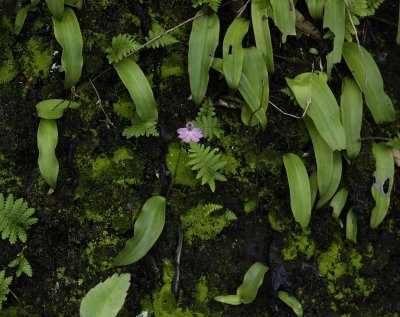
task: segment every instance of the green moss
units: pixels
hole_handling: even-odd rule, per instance
[[[90,7],[94,7],[94,8],[103,10],[108,8],[110,6],[114,4],[114,0],[88,0],[88,4],[86,4]]]
[[[340,277],[344,275],[347,271],[348,266],[347,263],[341,261],[340,259],[342,251],[342,245],[335,241],[334,241],[326,252],[321,253],[318,257],[318,265],[319,271],[322,275],[327,276],[329,280],[335,280]]]
[[[178,54],[172,54],[167,57],[167,58],[163,60],[163,63],[161,67],[161,79],[165,79],[172,76],[182,77],[185,73],[184,69],[182,56]]]
[[[182,149],[180,145],[176,143],[171,143],[168,148],[168,152],[166,158],[167,167],[171,175],[174,180],[174,184],[184,185],[189,187],[194,188],[196,184],[196,179],[191,169],[188,165],[189,159],[188,155],[186,151]]]
[[[9,56],[7,60],[0,64],[0,84],[4,84],[9,82],[13,80],[17,74],[18,72],[13,57],[11,56],[13,55]]]
[[[113,108],[116,113],[120,116],[125,118],[129,120],[132,120],[134,117],[135,104],[131,101],[121,100],[113,104]]]
[[[268,212],[268,220],[271,226],[271,228],[279,232],[282,232],[286,230],[292,221],[290,218],[284,216],[284,215],[280,210],[272,209]]]
[[[33,309],[28,306],[22,303],[18,306],[14,306],[6,308],[0,311],[0,317],[17,317],[15,316],[22,317],[37,317],[41,316],[35,313],[32,313]]]
[[[112,235],[108,231],[103,231],[99,233],[97,240],[93,240],[89,242],[85,250],[83,257],[83,259],[87,261],[89,265],[88,270],[96,272],[104,272],[108,270],[113,267],[113,263],[116,252],[116,246],[119,240],[118,238]]]
[[[315,242],[312,240],[309,229],[306,233],[302,231],[297,233],[296,232],[292,232],[284,238],[285,245],[281,251],[284,260],[293,260],[297,258],[299,254],[305,255],[308,260],[314,255],[315,251]]]
[[[32,76],[33,77],[43,78],[47,78],[53,62],[53,57],[52,53],[53,49],[49,42],[39,37],[34,36],[30,38],[26,44],[26,48],[27,52],[21,58],[23,65],[23,72],[26,77]]]

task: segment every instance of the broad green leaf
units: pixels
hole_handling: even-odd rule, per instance
[[[333,163],[332,172],[329,178],[330,179],[330,183],[328,187],[328,189],[324,195],[321,195],[319,200],[317,204],[317,208],[319,208],[329,201],[334,195],[338,188],[339,187],[342,175],[342,157],[340,152],[338,151],[334,151],[333,154]]]
[[[374,143],[372,149],[373,154],[376,162],[376,168],[374,174],[374,182],[371,187],[372,195],[377,205],[373,208],[370,222],[370,228],[376,228],[381,223],[387,214],[390,203],[390,195],[393,187],[394,173],[394,160],[391,148],[383,143]]]
[[[262,129],[266,128],[267,121],[266,112],[268,106],[269,92],[268,71],[260,52],[257,48],[252,47],[244,50],[244,56],[243,71],[241,76],[238,90],[245,100],[246,102],[242,109],[241,116],[243,122],[249,126],[253,126],[257,124],[261,125]]]
[[[218,296],[214,297],[214,300],[224,303],[232,305],[247,304],[253,302],[256,297],[258,290],[262,283],[265,275],[269,268],[265,265],[259,262],[255,262],[249,269],[246,273],[244,277],[243,282],[237,289],[236,295],[228,295]]]
[[[360,136],[362,123],[363,109],[362,93],[357,83],[354,79],[347,77],[343,78],[343,85],[341,97],[341,113],[342,123],[344,127],[346,138],[346,152],[349,158],[353,159],[359,155],[361,148]]]
[[[242,41],[248,30],[249,26],[249,21],[242,18],[236,18],[231,24],[228,29],[225,35],[223,42],[223,70],[225,78],[229,87],[235,90],[238,88],[241,76],[244,56],[244,50],[242,46]]]
[[[299,223],[304,232],[307,227],[310,221],[312,205],[311,204],[311,194],[309,178],[307,172],[305,165],[302,161],[297,155],[292,153],[288,153],[283,156],[284,165],[287,174],[290,192],[290,202],[293,215],[294,215],[295,221]]]
[[[124,304],[128,289],[130,285],[130,274],[128,273],[119,275],[116,273],[104,281],[98,284],[88,292],[82,300],[80,307],[80,317],[115,317],[118,313]]]
[[[69,108],[76,109],[81,105],[77,102],[75,102],[63,99],[50,99],[39,102],[36,106],[37,112],[38,117],[46,119],[58,119],[62,117],[65,110]]]
[[[57,124],[55,120],[41,119],[39,124],[37,136],[37,144],[39,152],[38,164],[41,174],[48,185],[55,189],[56,185],[59,169],[59,164],[55,154],[55,150],[58,142],[58,135]]]
[[[83,58],[82,54],[83,42],[79,24],[74,12],[71,8],[65,8],[62,20],[53,17],[54,33],[57,41],[61,46],[63,50],[61,60],[62,66],[65,72],[64,88],[69,89],[79,81],[83,65]]]
[[[339,107],[333,94],[323,77],[323,72],[321,76],[314,73],[304,73],[295,77],[294,79],[286,78],[289,87],[294,94],[297,101],[303,110],[307,109],[307,114],[313,121],[319,133],[332,150],[341,150],[345,148],[346,144],[346,138],[344,129],[341,123]]]
[[[282,33],[282,42],[285,43],[288,35],[296,35],[296,31],[295,24],[296,20],[295,11],[293,0],[270,0],[273,10],[273,19],[275,24],[279,29]]]
[[[346,238],[355,243],[356,243],[357,235],[357,218],[351,208],[350,208],[347,214],[346,221]]]
[[[136,106],[136,111],[140,118],[144,121],[154,120],[158,118],[158,113],[156,104],[151,87],[146,77],[138,65],[133,61],[129,58],[125,58],[118,62],[118,63],[113,64],[120,78],[128,90],[131,97]]]
[[[318,132],[314,124],[310,118],[306,116],[304,119],[304,121],[311,137],[312,143],[313,145],[317,168],[317,177],[318,189],[320,196],[325,195],[328,191],[331,183],[331,179],[333,167],[333,152]]]
[[[76,7],[76,8],[80,10],[81,9],[83,4],[83,0],[65,0],[64,3],[70,6]]]
[[[346,15],[345,6],[345,0],[325,0],[325,6],[323,23],[323,27],[331,30],[334,35],[333,51],[327,55],[327,70],[328,78],[330,78],[331,72],[333,65],[340,62],[342,54],[345,32]]]
[[[324,5],[326,0],[306,0],[306,3],[308,7],[309,12],[312,18],[316,20],[320,20],[321,19],[323,15]]]
[[[347,64],[365,97],[365,101],[376,123],[395,121],[395,113],[391,99],[385,94],[383,87],[383,81],[377,65],[367,50],[361,46],[355,43],[345,43],[343,47],[343,56]]]
[[[194,20],[189,40],[188,67],[190,86],[192,97],[196,105],[200,105],[206,93],[209,79],[209,70],[213,61],[215,51],[218,45],[220,26],[218,16],[213,12],[206,12],[202,10],[196,14],[197,18]]]
[[[280,299],[290,307],[291,307],[296,316],[301,317],[303,316],[303,311],[302,306],[298,300],[294,297],[289,295],[287,292],[283,291],[278,291],[278,298]]]
[[[165,221],[165,198],[161,196],[154,196],[147,200],[143,207],[134,225],[134,237],[128,240],[124,249],[119,252],[114,262],[116,266],[128,265],[136,262],[146,255],[158,239],[163,229]]]
[[[338,219],[342,211],[347,199],[348,195],[349,192],[347,188],[343,188],[339,190],[332,199],[329,206],[333,208],[333,212],[332,214],[333,218]]]
[[[261,53],[265,63],[269,72],[274,72],[273,52],[270,33],[268,18],[268,13],[267,4],[266,0],[251,0],[251,14],[253,29],[256,45],[256,46]]]
[[[31,0],[31,4],[25,6],[20,9],[17,14],[15,21],[15,33],[18,35],[20,32],[25,22],[27,15],[28,12],[37,10],[37,5],[39,4],[40,0]]]
[[[46,0],[47,6],[53,17],[58,18],[56,19],[61,20],[63,16],[64,12],[64,0]]]

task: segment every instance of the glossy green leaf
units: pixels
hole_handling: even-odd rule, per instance
[[[194,20],[189,40],[188,67],[190,86],[192,97],[196,105],[200,105],[206,93],[209,79],[209,70],[213,62],[215,51],[218,45],[220,26],[218,16],[213,12],[206,12],[202,10],[197,13],[197,18]]]
[[[119,252],[114,262],[116,266],[128,265],[136,262],[146,255],[158,239],[163,229],[165,221],[165,206],[166,208],[165,198],[161,196],[154,196],[147,200],[142,209],[134,225],[134,237],[128,240],[124,249]]]
[[[81,301],[80,310],[80,317],[115,317],[123,306],[130,284],[130,274],[128,273],[119,275],[116,273],[104,281],[98,284],[89,291]]]
[[[323,14],[325,0],[306,0],[306,3],[308,7],[309,12],[312,18],[316,20],[320,20],[322,18]]]
[[[242,41],[248,30],[249,26],[249,21],[242,18],[235,18],[229,27],[225,35],[223,42],[223,70],[225,78],[229,87],[236,90],[238,88],[241,76],[244,56],[244,50],[242,46]]]
[[[349,158],[353,159],[359,155],[361,148],[361,144],[360,137],[362,123],[363,111],[363,106],[362,93],[357,83],[354,79],[347,77],[343,78],[343,85],[341,97],[341,113],[342,123],[344,127],[346,138],[346,152]]]
[[[318,132],[313,122],[307,115],[304,119],[304,121],[311,137],[312,142],[314,150],[314,155],[316,160],[317,170],[317,175],[318,191],[321,196],[325,195],[329,190],[331,183],[331,179],[333,167],[333,152]]]
[[[373,154],[376,162],[376,168],[374,174],[374,182],[371,188],[372,195],[377,205],[373,208],[370,222],[370,228],[376,228],[381,223],[387,214],[390,203],[390,195],[393,187],[394,173],[394,160],[391,148],[383,143],[374,143],[372,149]]]
[[[356,243],[357,237],[357,218],[352,209],[350,209],[347,214],[346,221],[346,238],[355,243]]]
[[[339,63],[341,60],[344,41],[346,20],[345,1],[343,0],[325,0],[325,6],[323,23],[323,27],[331,30],[334,35],[333,51],[327,55],[327,72],[328,78],[330,78],[331,70],[334,64]]]
[[[113,64],[120,78],[128,90],[131,97],[136,106],[136,111],[140,118],[144,121],[154,120],[158,118],[158,113],[156,104],[152,90],[148,81],[146,77],[138,65],[133,61],[129,58],[125,58],[118,62],[118,63]]]
[[[333,208],[333,212],[332,214],[333,218],[338,219],[340,215],[347,200],[348,194],[349,192],[347,188],[343,188],[339,190],[332,199],[329,206]]]
[[[290,307],[291,307],[296,316],[301,317],[303,316],[303,311],[302,306],[298,300],[294,297],[289,295],[287,292],[283,291],[278,291],[278,298],[280,299]]]
[[[338,151],[334,151],[333,154],[333,163],[332,172],[329,178],[330,179],[330,183],[328,187],[328,189],[324,195],[321,195],[319,200],[317,204],[317,208],[319,208],[329,201],[334,195],[338,188],[339,187],[342,175],[342,157],[340,152]]]
[[[53,17],[54,32],[56,39],[63,49],[61,60],[62,66],[65,72],[64,88],[69,89],[79,81],[83,65],[83,58],[82,54],[83,42],[79,24],[74,12],[71,8],[65,8],[62,20]]]
[[[311,194],[309,178],[307,172],[305,165],[302,161],[297,155],[292,153],[288,153],[283,156],[284,165],[287,174],[290,192],[290,201],[292,212],[294,216],[296,222],[298,222],[303,230],[304,231],[307,227],[310,221],[312,205],[311,204]]]
[[[286,78],[289,87],[294,94],[297,101],[303,110],[307,109],[307,114],[313,121],[319,133],[332,150],[340,150],[345,148],[346,144],[346,138],[344,129],[341,123],[339,107],[333,94],[323,77],[324,74],[318,75],[314,73],[304,73],[295,77],[294,79]]]
[[[269,94],[269,90],[268,71],[260,52],[257,48],[252,47],[244,50],[244,56],[243,71],[241,76],[238,90],[246,102],[242,109],[241,116],[243,122],[249,126],[253,126],[257,124],[261,125],[262,129],[266,128],[267,121],[266,112],[268,106]]]
[[[279,29],[282,33],[282,42],[285,43],[288,35],[296,35],[296,31],[295,24],[296,20],[295,11],[293,0],[270,0],[273,10],[273,19],[275,24]]]
[[[39,152],[38,164],[41,174],[48,185],[55,189],[56,185],[59,169],[59,164],[55,154],[55,150],[58,142],[58,135],[57,124],[55,120],[41,119],[39,124],[37,136],[37,144]]]
[[[347,64],[365,97],[365,101],[376,123],[395,121],[395,113],[391,99],[385,94],[383,87],[383,80],[378,68],[374,60],[367,50],[361,46],[355,43],[345,43],[343,47],[343,56]]]
[[[230,295],[218,296],[214,297],[214,300],[232,305],[247,304],[253,302],[257,295],[258,290],[262,283],[265,275],[269,268],[265,265],[259,262],[255,262],[249,269],[246,273],[244,277],[243,282],[238,288],[235,295]]]
[[[18,11],[15,21],[15,33],[18,35],[20,32],[25,22],[27,15],[28,12],[37,10],[37,5],[39,4],[40,0],[31,0],[31,2],[30,4],[23,7]]]
[[[266,0],[251,0],[251,13],[252,23],[256,46],[261,53],[265,63],[269,72],[274,72],[273,52],[270,33],[268,18],[268,13],[267,4]]]
[[[50,99],[39,102],[36,106],[37,112],[38,117],[46,119],[58,119],[62,117],[65,110],[69,108],[76,109],[81,105],[77,102],[75,102],[63,99]]]
[[[63,16],[64,12],[64,0],[46,0],[47,5],[49,10],[53,17],[59,19],[57,20],[61,20]]]
[[[318,185],[317,172],[315,171],[313,171],[310,175],[309,179],[310,183],[311,201],[311,206],[313,206],[315,202],[318,190]]]

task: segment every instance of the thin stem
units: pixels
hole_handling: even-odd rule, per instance
[[[282,110],[280,108],[270,101],[269,102],[271,105],[283,114],[297,119],[301,119],[304,118],[311,104],[311,96],[310,98],[307,102],[306,108],[301,116],[298,116],[285,112]]]
[[[93,81],[89,78],[90,83],[92,86],[97,96],[98,100],[98,101],[95,103],[99,105],[99,107],[102,111],[105,116],[107,122],[112,126],[114,126],[114,125],[110,119],[105,111],[103,106],[102,103],[100,96],[96,88],[93,83]]]
[[[165,199],[167,201],[170,191],[171,190],[175,180],[178,166],[180,159],[183,148],[181,146],[180,151],[178,157],[173,174],[172,176],[171,174],[171,182],[168,188]]]

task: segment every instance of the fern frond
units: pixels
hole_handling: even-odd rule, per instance
[[[203,103],[199,110],[199,111],[195,120],[195,126],[203,130],[203,136],[209,140],[212,140],[214,136],[219,138],[223,135],[223,131],[217,117],[216,116],[215,107],[210,99],[206,99]]]
[[[25,243],[27,239],[27,231],[29,227],[37,222],[38,218],[31,217],[36,210],[33,208],[28,208],[28,204],[22,199],[14,200],[13,196],[14,195],[10,194],[5,201],[4,194],[0,194],[0,231],[2,234],[2,239],[4,240],[8,238],[11,244],[14,244],[18,239]]]
[[[152,30],[149,31],[149,36],[145,38],[147,42],[151,41],[151,43],[147,44],[146,47],[157,48],[161,46],[162,47],[173,44],[178,42],[178,41],[175,37],[168,33],[167,32],[166,34],[164,29],[158,25],[154,25]]]
[[[32,269],[30,264],[23,254],[23,252],[20,252],[15,259],[10,262],[8,266],[8,267],[12,268],[16,267],[17,268],[16,272],[16,276],[18,277],[23,273],[25,273],[27,276],[32,277]]]
[[[5,270],[1,270],[3,271],[0,271],[0,311],[2,308],[2,304],[6,299],[6,295],[10,292],[9,285],[10,285],[12,281],[12,277],[5,277]]]
[[[15,63],[13,58],[10,58],[0,65],[0,84],[4,84],[8,83],[14,79],[18,72],[17,71]]]
[[[221,4],[221,0],[194,0],[192,4],[193,7],[195,8],[201,5],[206,4],[214,11],[217,12],[219,7]]]
[[[142,46],[135,40],[133,36],[126,34],[119,34],[112,38],[112,44],[111,48],[106,48],[107,57],[110,64],[116,63],[124,58],[134,51],[139,50]]]
[[[385,0],[367,0],[368,4],[368,9],[367,7],[368,14],[366,15],[370,16],[375,14],[375,12],[384,1]]]
[[[144,136],[148,137],[151,136],[158,136],[159,134],[156,128],[157,122],[156,120],[143,121],[137,116],[132,120],[132,124],[131,126],[124,129],[123,134],[127,139],[134,137],[139,138],[137,137]]]
[[[215,154],[215,150],[213,150],[209,147],[206,148],[202,145],[196,143],[190,142],[189,156],[190,160],[187,164],[192,166],[192,170],[196,170],[197,174],[196,178],[199,179],[201,178],[201,185],[208,184],[212,192],[216,191],[215,190],[215,180],[226,181],[226,178],[218,171],[228,162],[221,160],[221,154]]]

